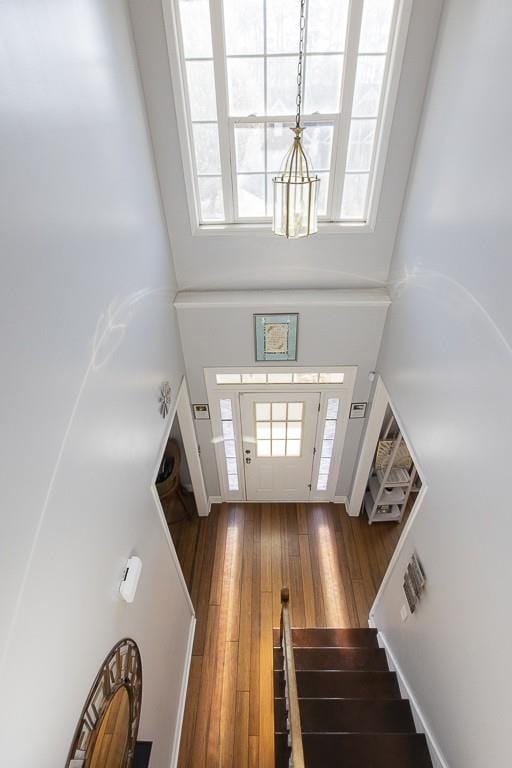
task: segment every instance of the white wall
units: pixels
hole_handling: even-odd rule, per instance
[[[370,389],[368,374],[376,365],[389,299],[385,291],[335,291],[248,292],[179,292],[176,298],[179,325],[184,353],[187,376],[192,402],[207,403],[204,367],[250,366],[255,365],[254,312],[299,312],[297,362],[282,365],[301,366],[358,366],[353,399],[357,401],[367,401]],[[216,497],[220,492],[210,421],[196,421],[196,428],[201,449],[201,457],[208,494]],[[337,494],[346,496],[351,486],[352,474],[364,420],[350,420],[348,424]]]
[[[129,0],[161,187],[173,250],[179,288],[192,290],[363,287],[376,286],[386,281],[421,109],[442,0],[415,0],[400,86],[376,229],[374,233],[327,234],[292,242],[270,235],[192,236],[187,202],[162,13],[162,4],[172,0]]]
[[[174,282],[125,4],[122,0],[24,0],[6,0],[0,4],[0,86],[1,244],[0,311],[1,425],[0,648],[2,655],[0,722],[1,763],[12,768],[63,766],[81,708],[103,657],[117,640],[129,634],[140,644],[145,681],[140,736],[155,741],[152,768],[168,768],[192,615],[150,487],[166,425],[157,411],[159,382],[168,378],[176,395],[184,369],[172,305]],[[144,563],[137,601],[131,606],[120,602],[117,591],[125,559],[135,551]]]
[[[451,768],[474,768],[511,765],[510,702],[512,620],[510,606],[512,520],[509,489],[512,422],[512,315],[510,298],[512,225],[510,125],[512,120],[512,93],[507,80],[512,67],[512,5],[502,0],[447,0],[419,144],[392,274],[393,300],[379,365],[384,381],[417,455],[428,486],[425,502],[409,535],[402,557],[374,613],[378,625],[384,632]],[[401,625],[400,618],[402,565],[415,546],[427,573],[427,590],[416,615]]]

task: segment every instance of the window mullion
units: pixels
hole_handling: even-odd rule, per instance
[[[334,168],[333,167],[335,179],[331,204],[331,220],[339,220],[343,193],[350,127],[358,56],[359,44],[364,0],[351,0],[344,59],[344,69],[342,83],[342,95],[340,115],[337,124],[337,129],[334,138],[336,157]]]
[[[231,174],[231,156],[228,113],[228,102],[227,73],[222,0],[210,0],[210,12],[214,70],[218,123],[223,195],[224,199],[225,218],[226,222],[234,222],[234,206],[233,202],[234,192]]]

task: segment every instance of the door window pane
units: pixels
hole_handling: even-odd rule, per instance
[[[267,376],[268,382],[269,384],[292,383],[292,374],[280,373],[276,374],[270,373]]]
[[[236,452],[236,444],[234,438],[234,428],[232,418],[232,400],[228,398],[219,399],[223,437],[224,458],[227,477],[228,491],[239,491],[239,486]]]
[[[339,398],[329,398],[328,400],[326,414],[326,419],[329,420],[333,419],[337,419],[338,414],[339,402]]]
[[[304,411],[304,403],[256,403],[255,411],[256,415],[256,433],[257,457],[282,457],[286,456],[297,457],[301,455],[302,436],[303,426],[302,419]]]
[[[224,439],[229,440],[234,440],[234,435],[233,422],[227,420],[222,422],[222,426]]]
[[[272,440],[272,457],[282,457],[286,455],[286,440]]]
[[[232,410],[231,399],[220,399],[220,406],[221,420],[232,420]]]
[[[271,438],[271,427],[270,422],[258,422],[256,426],[256,435],[258,440],[262,439],[266,440]]]
[[[299,457],[301,452],[301,440],[287,440],[286,451],[286,455],[290,457]]]
[[[270,403],[256,403],[255,407],[256,413],[256,421],[270,421],[271,415],[271,407]]]
[[[272,422],[272,439],[285,439],[286,435],[286,422]]]
[[[298,421],[302,420],[303,416],[303,405],[302,401],[297,403],[288,403],[288,421]]]
[[[272,420],[281,421],[286,420],[287,408],[287,404],[285,403],[274,402],[272,405]]]
[[[228,474],[228,487],[230,491],[239,491],[238,475],[236,475]]]
[[[296,440],[301,438],[302,434],[302,422],[288,422],[287,427],[287,439],[289,440],[291,439]]]
[[[257,440],[257,457],[271,457],[271,440]]]
[[[294,376],[294,383],[302,383],[306,384],[313,383],[318,383],[318,373],[295,373]]]

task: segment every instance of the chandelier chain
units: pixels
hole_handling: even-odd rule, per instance
[[[305,30],[306,26],[305,13],[305,8],[306,0],[301,0],[300,5],[300,26],[299,49],[297,77],[297,84],[298,88],[296,100],[297,111],[296,114],[296,128],[300,127],[302,99],[302,89],[303,65],[305,42]]]

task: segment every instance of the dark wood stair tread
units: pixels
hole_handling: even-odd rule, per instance
[[[294,657],[296,670],[378,670],[389,671],[385,651],[380,648],[295,648]],[[279,671],[283,669],[282,652],[274,648],[274,670]]]
[[[369,671],[347,670],[329,671],[323,670],[321,671],[297,671],[297,678],[298,693],[300,697],[309,698],[394,699],[401,699],[397,678],[395,673],[383,671]],[[274,695],[280,698],[284,697],[284,673],[275,671],[274,676]]]
[[[433,768],[424,734],[354,734],[304,734],[303,741],[306,768]],[[276,755],[275,768],[288,768],[289,752],[286,735],[277,734],[275,738]]]
[[[318,628],[310,629],[294,628],[292,631],[292,639],[294,647],[369,647],[378,648],[377,635],[377,630],[373,629],[357,628]],[[280,647],[279,633],[279,629],[273,629],[274,647]]]
[[[409,702],[401,699],[383,700],[341,699],[299,699],[302,733],[415,733],[415,728]],[[274,702],[275,722],[275,733],[286,732],[286,717],[285,700],[276,698]]]

